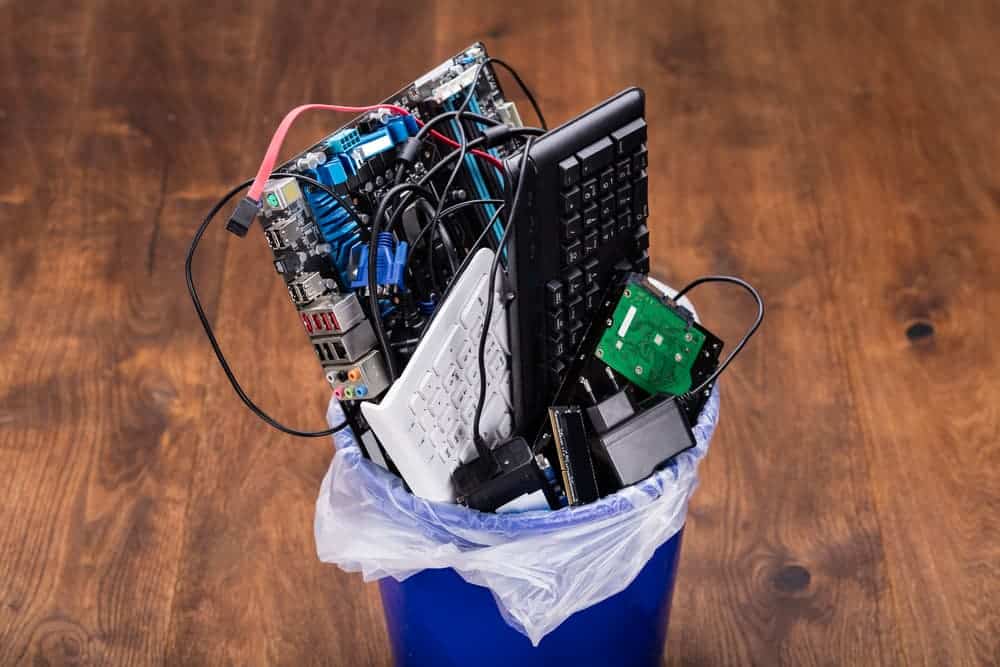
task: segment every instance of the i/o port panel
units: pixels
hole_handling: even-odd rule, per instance
[[[316,337],[312,339],[315,351],[321,362],[326,363],[335,363],[354,362],[374,347],[376,340],[371,324],[365,320],[346,333],[336,336]]]
[[[387,389],[389,384],[381,356],[377,350],[373,350],[354,363],[340,364],[324,364],[324,368],[328,381],[332,387],[334,396],[339,400],[354,400],[375,398]]]
[[[300,310],[300,317],[307,334],[313,337],[346,332],[366,318],[364,312],[354,292],[344,295],[328,295],[317,299],[308,306]]]

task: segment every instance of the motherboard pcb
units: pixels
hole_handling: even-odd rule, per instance
[[[419,123],[458,107],[471,92],[466,110],[510,126],[521,126],[518,111],[505,97],[491,68],[484,45],[475,43],[384,101],[408,111],[408,115],[381,108],[363,114],[281,165],[264,187],[259,218],[279,273],[336,397],[345,401],[377,399],[389,386],[386,361],[372,328],[367,279],[369,262],[376,263],[378,309],[397,369],[402,369],[457,268],[490,223],[494,228],[492,246],[502,231],[495,203],[484,202],[455,212],[425,235],[433,210],[425,201],[409,204],[400,213],[401,224],[377,234],[377,257],[369,258],[370,220],[395,181],[397,159],[406,141],[418,133]],[[451,163],[424,184],[440,201],[449,205],[466,200],[501,200],[504,194],[503,176],[493,165],[468,154],[454,181],[447,186]],[[426,141],[408,170],[407,181],[417,181],[453,149],[439,142]],[[476,137],[483,127],[473,120],[451,118],[434,128],[455,141]],[[488,150],[498,160],[511,155],[521,143],[517,138]],[[340,195],[338,199],[296,175],[316,180]]]

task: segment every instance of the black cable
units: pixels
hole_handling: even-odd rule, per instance
[[[480,457],[489,456],[490,452],[481,433],[481,418],[485,404],[487,387],[485,361],[485,348],[491,322],[495,298],[495,282],[502,252],[510,231],[516,218],[525,180],[524,176],[527,158],[535,137],[529,137],[523,148],[518,180],[514,193],[509,214],[492,261],[483,323],[478,352],[478,363],[480,390],[473,425],[474,442]]]
[[[477,113],[471,112],[466,109],[468,102],[461,107],[452,111],[446,111],[439,114],[426,121],[414,137],[417,141],[422,141],[435,125],[450,119],[458,119],[458,122],[466,118],[474,120],[482,124],[493,126],[503,125],[501,121]]]
[[[464,208],[475,205],[481,205],[492,204],[496,205],[505,203],[503,199],[471,199],[455,204],[445,209],[441,212],[440,219],[443,220],[452,214]],[[432,223],[429,223],[421,229],[411,246],[415,248],[422,239],[424,235],[429,229]]]
[[[377,339],[385,357],[386,368],[390,384],[395,381],[397,376],[393,350],[389,345],[379,307],[376,280],[377,246],[381,220],[385,215],[389,205],[394,198],[400,194],[415,192],[428,199],[435,199],[433,193],[417,183],[403,183],[392,188],[381,198],[376,212],[371,221],[368,256],[368,267],[367,284],[371,322]],[[388,222],[386,229],[391,230],[394,220],[400,216],[405,205],[405,200],[396,207],[392,218]]]
[[[446,212],[453,211],[466,206],[470,202],[462,202],[442,211],[432,218],[430,223],[423,228],[411,247],[416,248],[418,242],[427,231],[431,231],[438,221],[445,217]],[[430,169],[417,183],[422,185],[426,183],[441,166],[445,162],[450,160],[462,152],[461,146],[445,156]],[[539,136],[546,131],[539,128],[529,127],[522,127],[518,128],[510,128],[508,135],[513,136]],[[466,147],[470,149],[484,142],[485,137],[478,137],[467,143]],[[495,203],[500,200],[492,200],[478,199],[469,201],[473,203]],[[460,156],[456,166],[460,167],[464,157]],[[429,248],[433,248],[433,232],[432,230]],[[492,219],[487,226],[494,224]],[[444,202],[443,196],[440,202]]]
[[[737,277],[722,275],[711,275],[698,278],[681,289],[673,299],[677,301],[688,292],[701,284],[710,283],[727,283],[739,286],[749,293],[756,303],[758,308],[758,312],[755,320],[747,332],[713,373],[696,388],[688,391],[685,396],[691,397],[697,394],[710,385],[719,376],[742,349],[757,330],[762,322],[764,315],[764,305],[763,300],[758,291],[746,281]]]
[[[198,245],[209,225],[222,207],[226,205],[232,198],[252,184],[254,179],[250,179],[235,187],[218,201],[209,212],[196,231],[185,259],[185,275],[188,291],[199,319],[218,361],[235,392],[248,409],[270,426],[286,434],[303,437],[325,437],[340,431],[349,426],[347,419],[335,427],[320,431],[301,431],[284,426],[266,413],[246,394],[229,365],[214,334],[212,327],[200,301],[193,279],[193,261]]]
[[[473,80],[473,85],[477,81],[483,68],[490,63],[494,63],[504,68],[515,80],[528,99],[539,121],[539,123],[546,131],[548,127],[538,103],[533,93],[514,68],[503,60],[493,57],[487,57],[479,66]]]

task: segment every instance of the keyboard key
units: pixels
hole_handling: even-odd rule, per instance
[[[600,304],[600,299],[601,289],[595,284],[588,288],[588,289],[584,296],[584,304],[587,311],[592,313]]]
[[[647,126],[644,119],[640,118],[631,122],[611,133],[611,136],[615,144],[618,155],[626,155],[631,153],[645,141],[647,137]]]
[[[556,384],[561,382],[565,373],[566,373],[567,367],[562,361],[556,360],[549,365],[549,369],[552,382]]]
[[[622,186],[617,190],[616,197],[617,208],[620,210],[629,208],[632,200],[632,187],[627,184]]]
[[[570,266],[578,263],[582,258],[583,246],[579,241],[575,241],[563,247],[563,260],[565,266]]]
[[[634,271],[641,273],[648,273],[650,264],[648,250],[643,250],[633,263]]]
[[[425,404],[429,403],[437,389],[434,380],[434,376],[431,374],[426,374],[420,381],[417,388],[418,393],[423,397]]]
[[[564,241],[573,241],[579,238],[582,233],[582,219],[580,215],[572,215],[572,216],[562,221],[562,237]]]
[[[589,287],[595,284],[598,280],[599,261],[595,258],[590,258],[583,262],[582,267],[584,274],[584,283]]]
[[[583,272],[578,268],[572,268],[566,273],[565,280],[567,287],[567,293],[571,295],[577,293],[582,289],[584,280]]]
[[[617,231],[617,227],[615,221],[611,220],[602,224],[600,230],[600,243],[604,244],[609,243],[616,237]]]
[[[640,172],[633,183],[633,208],[639,208],[647,204],[648,198],[648,178],[645,172]]]
[[[643,249],[647,249],[649,246],[649,232],[647,226],[644,224],[638,227],[634,233],[633,236],[636,246]]]
[[[599,210],[597,204],[584,208],[582,215],[582,225],[585,231],[588,231],[595,228],[599,221]]]
[[[547,339],[547,349],[551,358],[561,357],[567,351],[565,342],[562,336]]]
[[[572,321],[577,321],[581,319],[583,315],[583,297],[576,297],[567,304],[566,313],[567,320]]]
[[[580,177],[580,168],[579,163],[576,158],[571,156],[560,162],[558,165],[561,187],[567,188],[574,184]]]
[[[613,193],[601,198],[600,203],[599,215],[601,219],[606,220],[612,218],[615,212],[615,199]]]
[[[610,139],[605,137],[577,152],[576,157],[580,164],[580,174],[581,178],[587,178],[596,174],[610,163],[614,156],[614,145]]]
[[[596,200],[598,189],[598,183],[597,179],[590,179],[582,183],[582,205],[585,207],[591,204]]]
[[[416,392],[412,394],[412,395],[408,403],[410,409],[414,416],[418,417],[423,414],[426,407],[427,401],[420,393]]]
[[[623,158],[616,163],[616,177],[619,182],[625,182],[631,178],[631,158]]]
[[[572,351],[575,351],[581,341],[586,326],[578,320],[568,327],[566,336],[567,338],[567,343]]]
[[[642,146],[632,157],[632,170],[637,173],[646,168],[648,163],[648,155],[646,147]]]
[[[581,190],[577,187],[573,187],[569,190],[561,193],[562,205],[562,212],[567,216],[574,214],[580,208],[581,202]]]
[[[550,336],[559,336],[565,330],[566,320],[562,310],[555,310],[548,313],[548,329]]]
[[[551,280],[545,286],[547,306],[551,309],[557,309],[561,307],[564,299],[564,295],[563,286],[561,282],[557,280]]]
[[[618,233],[624,233],[631,227],[633,222],[631,212],[626,211],[619,214],[617,220]]]
[[[599,234],[596,229],[589,232],[583,237],[583,249],[584,255],[588,257],[596,252],[599,244]]]
[[[613,168],[609,168],[602,172],[599,177],[600,188],[600,192],[602,196],[606,195],[612,192],[613,187],[615,183],[615,176]]]

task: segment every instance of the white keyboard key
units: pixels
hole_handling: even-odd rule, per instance
[[[433,396],[436,390],[434,387],[434,378],[433,374],[426,374],[420,379],[417,390],[424,399],[425,403],[429,401]]]

